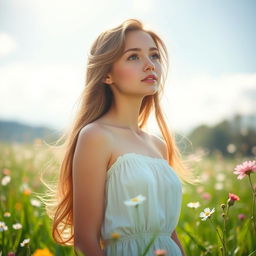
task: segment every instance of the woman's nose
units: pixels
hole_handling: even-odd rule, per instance
[[[145,64],[144,70],[150,69],[153,70],[155,69],[155,66],[152,61],[148,60]]]

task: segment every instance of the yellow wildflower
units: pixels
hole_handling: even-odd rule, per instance
[[[120,238],[120,234],[115,232],[114,231],[111,235],[112,239],[115,239],[116,240]]]
[[[46,248],[44,249],[38,249],[31,255],[34,256],[53,256],[53,254]]]
[[[23,190],[23,194],[26,195],[30,195],[32,191],[31,190],[30,188],[26,188]]]

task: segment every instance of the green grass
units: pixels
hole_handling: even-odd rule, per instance
[[[247,158],[223,158],[219,153],[212,156],[205,156],[199,161],[195,161],[194,167],[203,178],[202,184],[196,186],[188,185],[184,185],[183,200],[180,218],[178,225],[176,229],[180,240],[186,252],[187,256],[204,255],[221,255],[220,248],[221,244],[217,236],[215,228],[217,227],[222,234],[223,221],[221,205],[227,201],[229,192],[236,194],[241,198],[229,209],[229,219],[227,222],[227,229],[228,233],[227,238],[228,255],[236,255],[241,256],[248,255],[256,249],[256,239],[253,233],[251,217],[252,203],[252,191],[247,177],[238,181],[236,175],[232,173],[235,166],[246,160],[254,160]],[[54,164],[54,156],[49,152],[44,150],[44,145],[34,145],[0,144],[0,180],[10,171],[11,182],[4,186],[0,183],[0,221],[7,225],[8,230],[0,232],[0,251],[2,250],[2,255],[7,255],[8,252],[14,252],[18,255],[31,255],[38,249],[48,249],[50,253],[48,255],[74,255],[72,247],[66,247],[58,245],[52,240],[50,221],[42,206],[38,207],[31,204],[31,199],[36,199],[37,193],[41,193],[46,189],[40,180],[40,173],[46,169],[50,159],[52,165],[50,170],[46,170],[53,176],[47,176],[48,180],[56,178],[55,167],[57,168],[57,163]],[[211,218],[214,224],[214,227],[209,220],[203,221],[199,218],[200,212],[207,207],[216,209]],[[186,203],[200,201],[200,207],[196,209],[188,208]],[[31,239],[27,246],[21,247],[20,243],[27,238]],[[22,223],[22,228],[16,230],[11,226],[16,223]],[[219,189],[215,188],[217,182],[223,184],[223,188]],[[247,217],[242,221],[237,216],[242,213]],[[210,195],[209,199],[202,198],[205,191]],[[252,180],[255,185],[256,174],[252,174]],[[7,212],[11,213],[10,218],[3,215]],[[216,181],[225,175],[224,180],[220,182]],[[38,253],[34,255],[47,255]]]

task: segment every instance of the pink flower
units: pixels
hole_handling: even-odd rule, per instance
[[[236,170],[233,173],[238,175],[237,179],[242,179],[246,176],[244,175],[249,175],[253,172],[256,172],[256,161],[246,161],[241,164],[236,166],[234,170]]]
[[[237,201],[241,199],[236,195],[231,193],[230,194],[229,192],[229,196],[228,201],[227,201],[229,206],[232,206],[236,200]]]
[[[205,192],[203,193],[201,194],[203,195],[201,195],[203,199],[208,200],[212,197],[211,196],[209,193]]]
[[[235,201],[240,200],[240,199],[237,195],[230,193],[229,194],[229,199]]]
[[[239,220],[243,220],[247,217],[243,214],[239,214],[238,217]]]
[[[13,252],[9,252],[7,256],[15,256],[15,253]]]
[[[167,251],[162,249],[156,249],[158,250],[154,250],[156,251],[154,252],[156,256],[165,256],[167,253]]]

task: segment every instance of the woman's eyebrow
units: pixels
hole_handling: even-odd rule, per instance
[[[122,53],[124,54],[129,51],[141,51],[141,48],[131,48],[126,50]],[[158,48],[154,47],[149,48],[149,51],[152,51],[157,50],[158,52]]]

